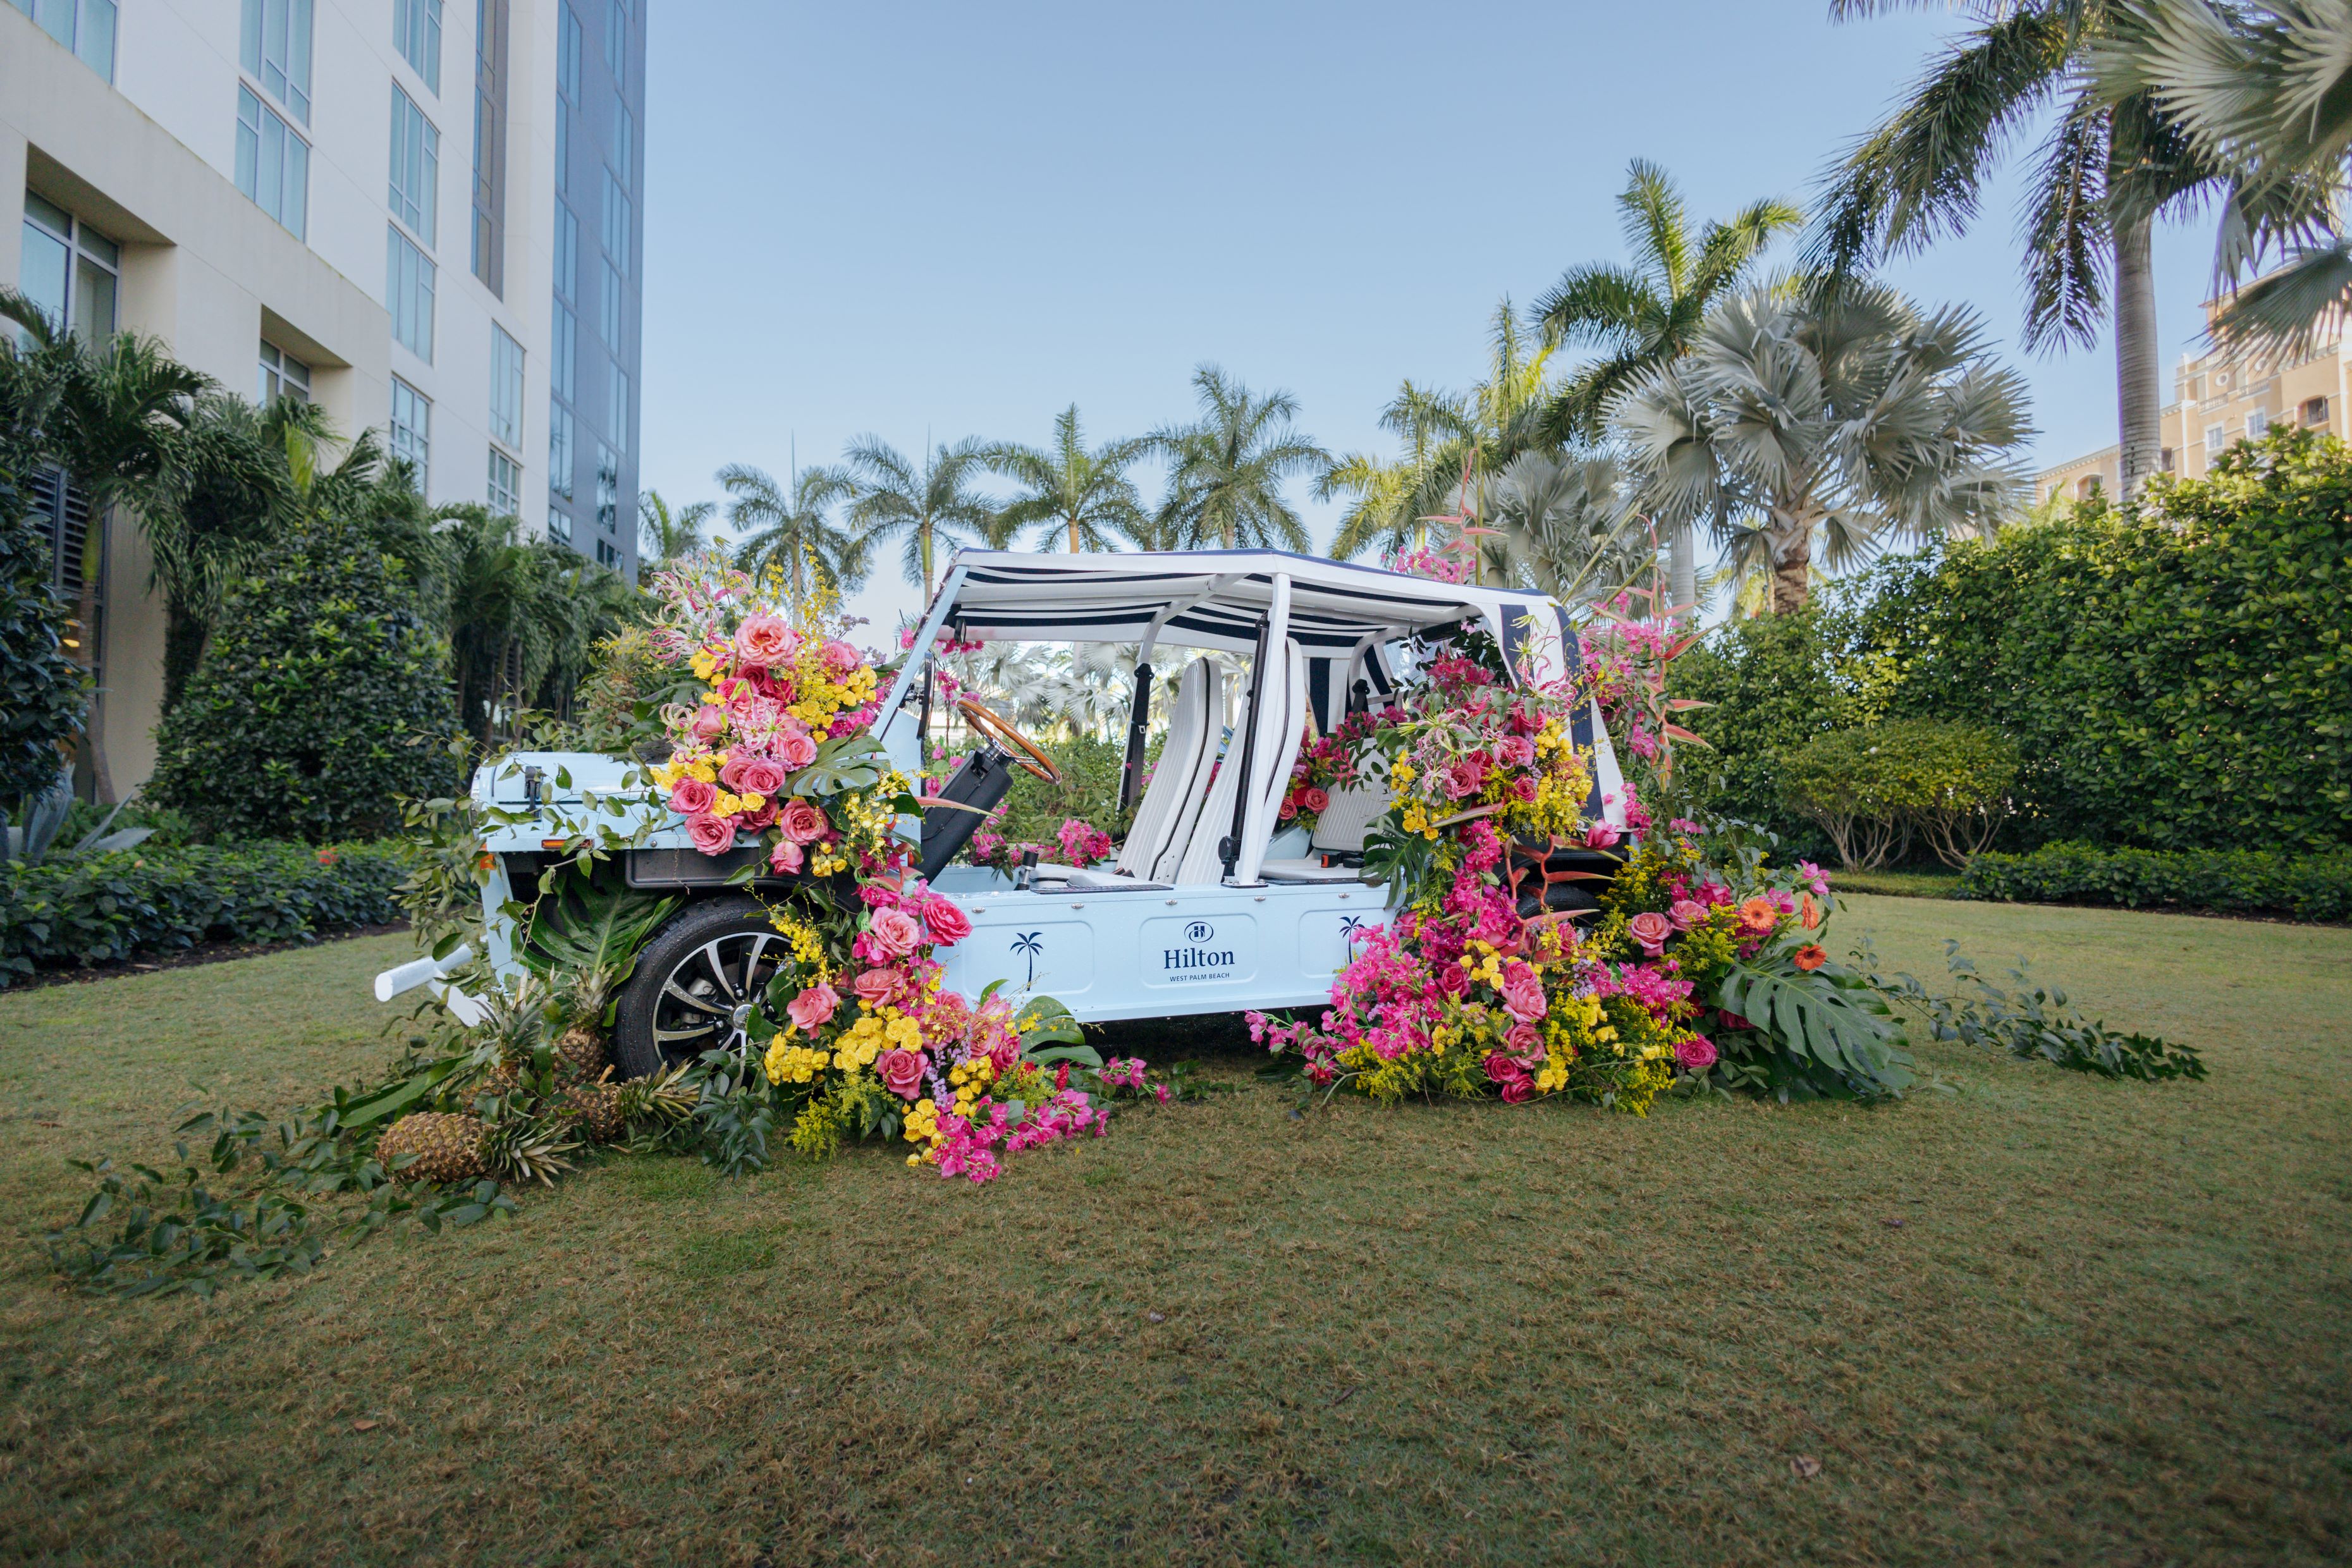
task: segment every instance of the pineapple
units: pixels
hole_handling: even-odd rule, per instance
[[[606,1043],[601,1034],[586,1025],[575,1024],[560,1037],[553,1047],[554,1065],[558,1081],[589,1085],[596,1085],[607,1069],[608,1057]]]
[[[558,1080],[586,1085],[598,1083],[610,1059],[602,1026],[613,981],[612,972],[603,969],[588,969],[572,973],[562,984],[554,1007],[555,1015],[568,1023],[553,1047]]]
[[[617,1142],[625,1132],[622,1086],[602,1079],[564,1089],[557,1099],[561,1115],[572,1122],[590,1143],[600,1144]]]
[[[482,1144],[483,1159],[489,1171],[500,1178],[527,1184],[534,1180],[551,1186],[555,1175],[572,1170],[572,1163],[563,1157],[581,1146],[567,1135],[562,1122],[515,1118],[489,1125]]]
[[[442,1183],[476,1178],[487,1173],[488,1125],[479,1118],[466,1114],[419,1112],[402,1117],[381,1134],[376,1145],[376,1158],[397,1180]],[[416,1159],[397,1170],[394,1164],[402,1155],[415,1154]]]

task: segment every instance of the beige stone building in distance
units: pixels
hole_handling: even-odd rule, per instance
[[[2220,454],[2240,439],[2259,438],[2275,425],[2285,424],[2317,428],[2342,437],[2347,434],[2345,410],[2347,390],[2352,390],[2352,365],[2339,320],[2324,326],[2309,355],[2287,363],[2217,353],[2184,356],[2175,373],[2174,399],[2162,410],[2160,470],[2185,478],[2202,476]],[[2039,504],[2060,496],[2084,500],[2096,489],[2114,499],[2119,492],[2120,447],[2113,445],[2037,474],[2032,500]],[[2217,303],[2208,302],[2209,321]]]

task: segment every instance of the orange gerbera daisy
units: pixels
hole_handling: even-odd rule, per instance
[[[1818,944],[1807,944],[1796,950],[1792,956],[1792,962],[1800,971],[1809,973],[1818,970],[1827,962],[1828,955],[1825,950]]]

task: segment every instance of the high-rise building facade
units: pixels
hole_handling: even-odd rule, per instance
[[[644,0],[0,0],[0,191],[19,194],[22,223],[0,225],[0,283],[18,288],[91,338],[131,329],[163,339],[180,360],[248,397],[300,395],[322,405],[343,432],[377,429],[390,451],[411,461],[429,502],[481,501],[591,558],[634,574],[643,205]],[[121,516],[108,521],[94,607],[101,732],[118,793],[146,777],[161,691],[162,607],[147,591],[150,563],[135,526]],[[80,592],[75,497],[60,489],[47,497],[61,585]]]

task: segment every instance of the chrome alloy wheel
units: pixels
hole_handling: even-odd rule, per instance
[[[748,1059],[751,1047],[748,1029],[756,1005],[788,950],[783,939],[772,931],[740,931],[717,936],[680,956],[663,978],[654,1010],[652,1039],[666,1063],[688,1062],[711,1049],[723,1049]]]

